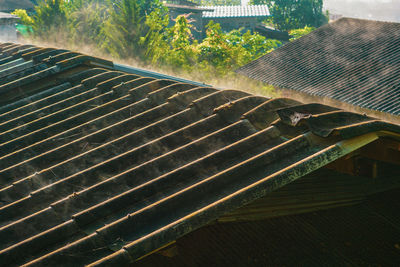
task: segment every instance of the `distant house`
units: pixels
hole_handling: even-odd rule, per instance
[[[16,9],[24,9],[29,11],[33,10],[36,2],[36,0],[0,0],[0,11],[3,12],[12,12]]]
[[[188,15],[194,28],[192,31],[193,35],[196,39],[200,39],[205,36],[205,27],[211,20],[220,24],[223,31],[229,31],[242,28],[245,30],[255,31],[260,22],[270,16],[269,10],[266,5],[228,6],[200,6],[194,2],[183,0],[171,0],[164,5],[169,9],[170,21],[171,26],[178,15]]]
[[[343,18],[324,26],[301,38],[287,44],[239,69],[238,73],[284,89],[289,94],[301,95],[311,101],[322,99],[327,103],[340,107],[348,105],[360,112],[371,113],[378,117],[400,122],[400,23],[382,22],[347,18]]]
[[[244,28],[245,30],[249,30],[254,31],[257,25],[263,20],[264,20],[270,16],[270,13],[267,5],[251,5],[241,6],[209,6],[208,8],[212,9],[212,11],[207,11],[203,12],[203,22],[206,26],[208,22],[212,20],[215,22],[220,24],[222,29],[226,31],[230,31],[234,29]]]
[[[17,16],[6,13],[0,12],[0,41],[3,42],[13,42],[17,41],[17,38],[16,23],[19,19],[19,17]]]

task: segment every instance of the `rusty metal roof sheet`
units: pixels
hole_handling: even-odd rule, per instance
[[[283,46],[240,68],[237,72],[252,78],[277,86],[302,92],[309,95],[330,98],[364,108],[396,115],[400,115],[400,23],[395,23],[372,21],[357,19],[343,18],[324,26],[305,36]]]
[[[400,127],[359,114],[348,112],[320,104],[305,104],[286,98],[271,99],[233,90],[223,90],[170,80],[145,77],[114,70],[112,62],[64,50],[6,43],[0,46],[0,261],[3,265],[54,266],[61,263],[67,265],[121,265],[129,263],[202,226],[228,212],[265,195],[385,135],[399,136]]]

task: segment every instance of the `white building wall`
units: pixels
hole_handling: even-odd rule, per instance
[[[0,24],[0,42],[16,42],[17,40],[17,33],[15,25],[15,23],[11,23],[13,24]]]

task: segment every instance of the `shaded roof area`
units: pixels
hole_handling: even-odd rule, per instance
[[[366,202],[354,206],[344,207],[310,213],[272,218],[266,220],[224,223],[214,223],[201,228],[183,237],[168,247],[141,260],[135,266],[141,267],[152,266],[178,267],[183,266],[324,266],[394,266],[399,262],[400,239],[398,210],[400,206],[400,190],[394,190],[373,197]]]
[[[0,249],[0,262],[8,266],[26,264],[30,266],[82,265],[103,266],[128,264],[224,215],[330,163],[384,136],[398,138],[400,126],[320,104],[303,104],[295,100],[283,98],[271,99],[234,90],[223,90],[170,80],[139,76],[115,70],[112,62],[70,51],[7,43],[0,45]]]
[[[305,36],[283,46],[240,68],[237,72],[252,78],[283,88],[295,90],[313,96],[324,97],[367,109],[396,115],[400,115],[400,23],[379,22],[347,18],[343,18],[324,26]]]
[[[33,1],[29,0],[0,0],[0,11],[13,11],[16,9],[25,9],[29,10],[34,8],[34,4]]]
[[[248,5],[244,6],[239,5],[235,6],[203,6],[202,8],[212,9],[212,11],[203,11],[203,18],[220,18],[243,17],[265,17],[270,15],[269,10],[267,5]]]

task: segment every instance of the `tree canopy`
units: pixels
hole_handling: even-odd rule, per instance
[[[296,29],[307,27],[319,27],[324,24],[328,22],[328,17],[322,12],[323,4],[323,0],[256,0],[252,0],[252,4],[266,4],[269,6],[270,12],[272,16],[272,21],[277,29],[286,31]]]
[[[279,41],[268,39],[256,33],[244,32],[241,28],[230,32],[223,32],[219,24],[211,21],[206,27],[205,39],[199,41],[193,38],[190,14],[178,16],[171,26],[167,11],[160,1],[151,0],[44,0],[36,6],[35,13],[31,17],[23,10],[16,10],[16,14],[21,16],[24,24],[31,27],[31,37],[43,41],[58,41],[58,45],[73,47],[92,47],[94,51],[111,55],[115,58],[132,59],[145,65],[151,65],[180,72],[193,73],[202,73],[206,76],[217,76],[221,77],[233,74],[233,70],[271,51],[282,44]],[[298,31],[299,36],[309,29],[305,31]]]

